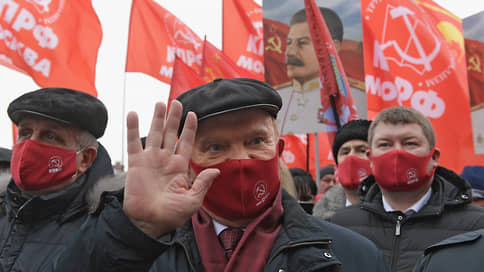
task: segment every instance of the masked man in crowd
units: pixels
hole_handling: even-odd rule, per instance
[[[327,220],[340,208],[346,207],[360,202],[357,189],[363,179],[367,178],[371,173],[371,168],[368,154],[369,146],[367,141],[369,128],[371,121],[360,119],[350,121],[341,127],[336,134],[333,143],[332,150],[334,159],[337,166],[336,175],[336,179],[337,185],[330,188],[316,204],[313,210],[313,215]]]
[[[99,178],[113,173],[110,159],[106,151],[96,140],[103,135],[107,122],[107,112],[103,103],[96,98],[84,93],[68,89],[58,88],[45,88],[25,94],[12,101],[8,108],[8,115],[17,126],[17,137],[11,159],[11,177],[3,175],[1,179],[0,206],[0,271],[35,271],[46,267],[50,262],[78,232],[88,213],[87,193],[96,183]]]
[[[120,195],[106,194],[101,208],[85,225],[75,242],[55,262],[54,271],[145,271],[153,264],[151,271],[362,271],[385,271],[386,267],[382,256],[371,242],[353,232],[310,216],[281,188],[278,172],[278,161],[284,145],[279,136],[275,119],[281,106],[281,97],[268,85],[257,80],[239,78],[235,79],[218,79],[188,91],[180,96],[172,103],[166,121],[164,103],[157,104],[144,151],[139,141],[138,122],[135,112],[128,114],[128,144],[129,164],[123,203]]]
[[[368,140],[370,147],[370,157],[373,173],[359,186],[359,192],[362,202],[340,210],[331,218],[332,222],[349,228],[369,238],[382,250],[393,271],[411,271],[417,260],[423,253],[425,248],[446,238],[464,232],[484,228],[484,209],[471,203],[471,187],[467,182],[455,173],[438,165],[440,151],[436,146],[435,133],[429,120],[415,109],[406,107],[393,107],[384,110],[377,115],[370,126]]]

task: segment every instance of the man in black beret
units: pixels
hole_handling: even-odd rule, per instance
[[[129,166],[124,194],[106,194],[102,203],[103,210],[98,211],[84,226],[76,240],[54,263],[54,271],[141,271],[185,271],[360,271],[363,267],[368,271],[386,271],[382,256],[373,244],[352,232],[312,217],[299,207],[297,201],[281,189],[278,170],[278,160],[284,144],[279,135],[275,119],[282,103],[278,93],[264,82],[248,79],[219,79],[188,91],[171,104],[170,111],[165,119],[166,105],[157,103],[144,150],[139,139],[137,114],[130,112],[127,119]]]
[[[11,157],[11,176],[5,177],[1,180],[0,203],[0,271],[35,271],[46,266],[52,258],[62,250],[87,217],[88,212],[87,193],[100,177],[113,173],[110,159],[106,151],[96,140],[103,135],[107,122],[107,112],[103,103],[96,98],[82,92],[61,88],[46,88],[24,94],[10,103],[7,111],[10,118],[17,127],[17,137]]]

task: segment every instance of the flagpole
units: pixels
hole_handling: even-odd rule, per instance
[[[127,81],[127,77],[126,68],[128,55],[129,41],[129,34],[131,27],[131,18],[134,2],[136,0],[132,0],[129,18],[128,33],[126,41],[126,49],[125,64],[124,75],[123,88],[122,109],[122,115],[121,122],[122,122],[121,126],[122,130],[121,135],[121,143],[122,141],[121,148],[121,163],[124,170],[124,161],[125,147],[126,143],[124,139],[126,131],[126,124],[125,120],[126,116],[126,105],[127,87],[126,89]]]
[[[339,116],[337,112],[335,100],[335,95],[333,94],[329,96],[330,101],[334,117],[335,117],[336,127],[337,125],[337,130],[339,130],[341,126]]]
[[[319,157],[319,143],[318,132],[314,133],[315,142],[314,147],[315,145],[315,178],[317,190],[318,193],[320,191],[319,180],[320,180],[319,171],[320,166]]]
[[[306,143],[307,141],[306,148],[306,171],[309,172],[310,170],[310,164],[309,166],[310,162],[309,154],[310,148],[310,142],[309,133],[306,133]]]

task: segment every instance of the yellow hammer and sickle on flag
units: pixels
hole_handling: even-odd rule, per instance
[[[282,53],[281,46],[282,45],[280,37],[277,35],[271,37],[266,41],[270,44],[264,48],[268,51],[273,51],[280,54]]]
[[[479,56],[475,55],[471,56],[470,56],[468,60],[468,70],[472,71],[481,72],[480,64],[480,60]]]

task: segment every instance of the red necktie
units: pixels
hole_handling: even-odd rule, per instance
[[[224,230],[219,234],[219,238],[222,243],[227,259],[230,259],[236,247],[238,242],[241,238],[243,234],[242,230],[238,228],[228,228]]]

